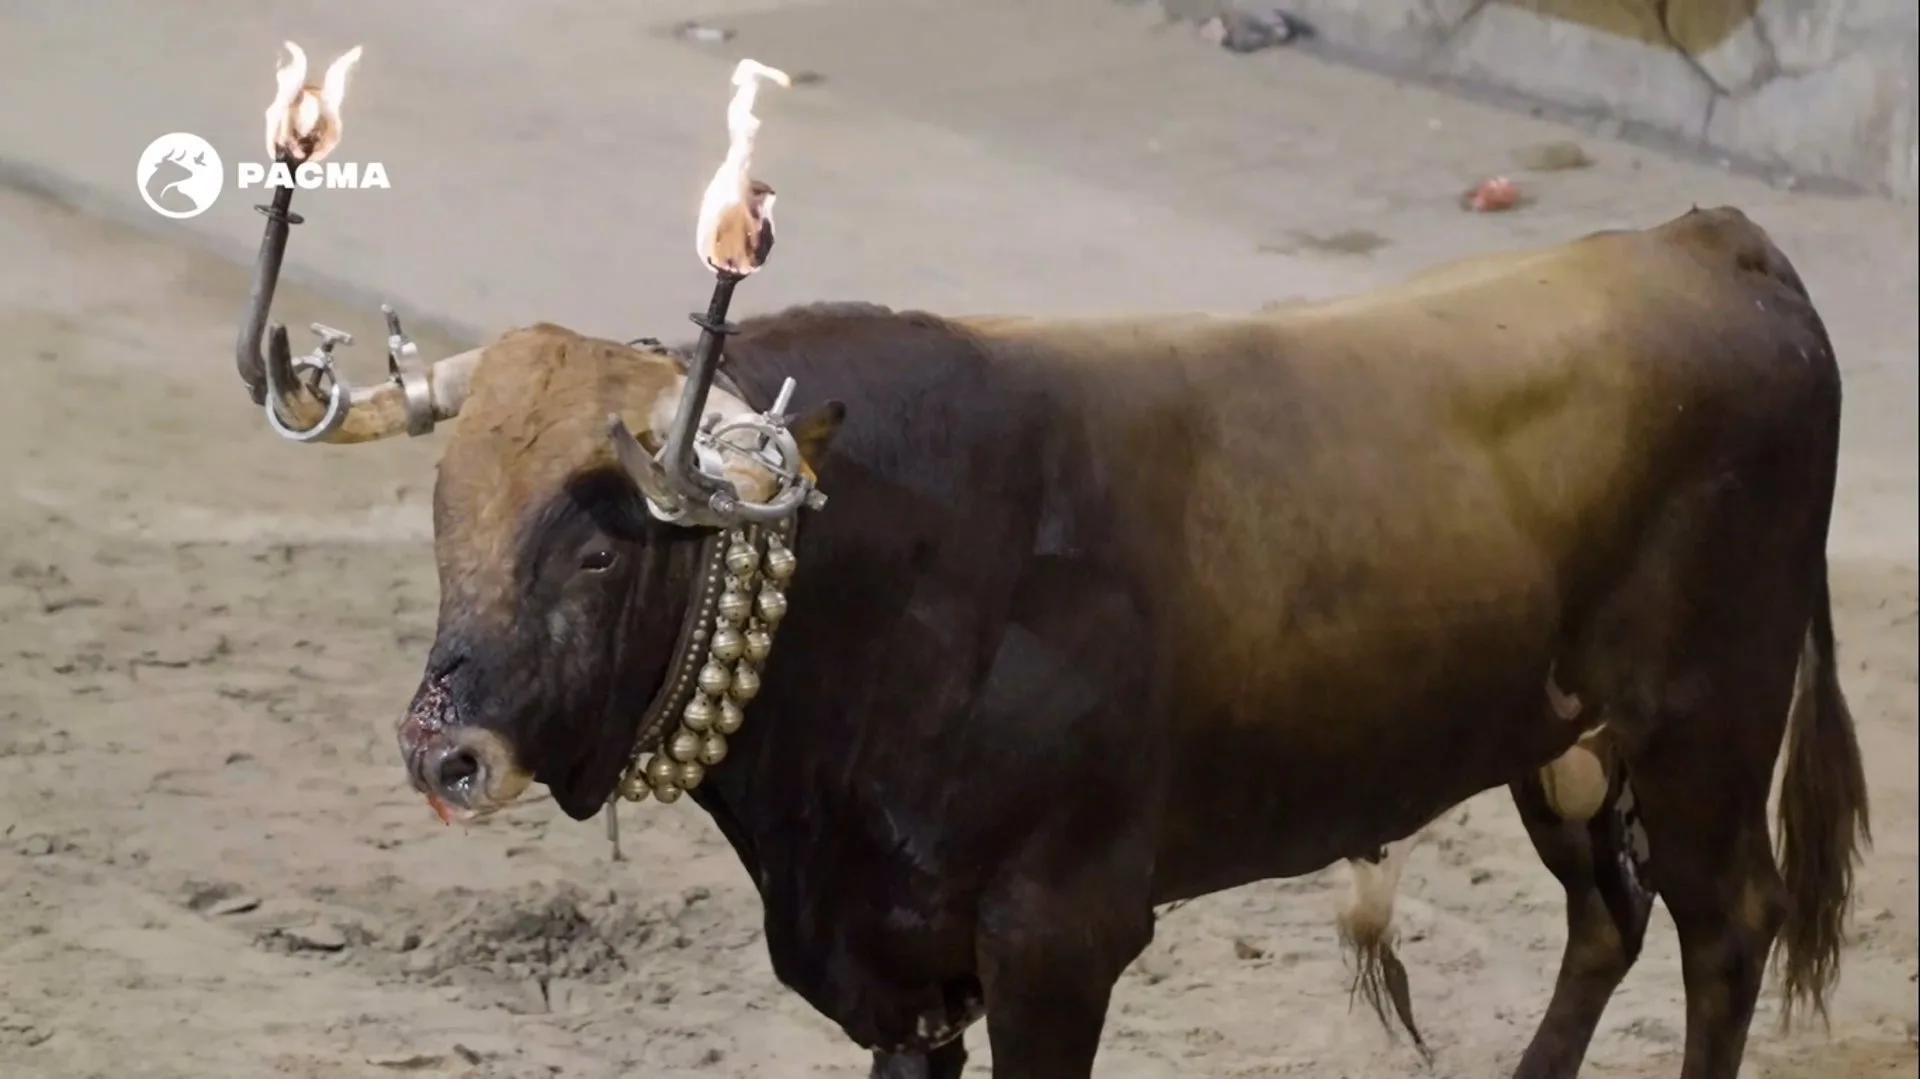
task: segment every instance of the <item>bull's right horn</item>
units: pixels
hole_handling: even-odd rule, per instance
[[[607,415],[607,430],[619,462],[662,519],[683,520],[687,513],[687,502],[676,489],[665,468],[635,437],[617,413]]]
[[[475,349],[423,365],[412,359],[412,344],[398,332],[397,320],[389,311],[391,375],[382,384],[366,389],[352,389],[333,366],[330,348],[351,338],[316,325],[323,342],[315,354],[295,360],[291,355],[285,328],[277,325],[268,328],[266,412],[271,428],[293,441],[346,444],[372,441],[402,433],[417,435],[430,432],[438,422],[456,417],[463,405],[483,350]]]

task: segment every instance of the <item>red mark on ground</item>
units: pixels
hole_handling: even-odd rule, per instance
[[[1463,195],[1461,201],[1463,208],[1476,212],[1500,212],[1512,209],[1520,203],[1520,192],[1517,184],[1505,177],[1494,177],[1484,181]]]

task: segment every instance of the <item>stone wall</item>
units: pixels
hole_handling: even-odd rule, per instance
[[[1920,149],[1916,149],[1916,35],[1920,33],[1920,9],[1913,0],[1162,0],[1174,14],[1194,17],[1232,7],[1252,12],[1279,7],[1312,27],[1318,46],[1386,67],[1508,92],[1658,133],[1794,180],[1833,180],[1910,200],[1920,182]]]

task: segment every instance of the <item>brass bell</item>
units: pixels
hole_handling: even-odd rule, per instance
[[[698,760],[692,760],[681,763],[678,768],[677,781],[680,787],[687,790],[691,790],[699,786],[706,776],[706,767]]]
[[[698,760],[708,766],[718,765],[725,760],[728,750],[728,744],[725,736],[717,732],[710,732],[702,740]]]
[[[783,545],[770,542],[765,561],[766,575],[774,581],[783,583],[791,578],[797,566],[797,560],[793,553]]]
[[[772,642],[771,634],[765,629],[756,627],[747,631],[744,635],[744,654],[748,659],[757,664],[763,662],[770,653]]]
[[[675,782],[670,780],[666,784],[654,786],[653,791],[655,798],[663,804],[671,804],[677,801],[682,795],[682,790]]]
[[[698,675],[698,687],[701,692],[716,697],[727,692],[733,678],[725,666],[710,662],[703,666]]]
[[[698,755],[701,747],[701,737],[683,728],[675,732],[669,741],[667,748],[668,755],[676,762],[684,762],[695,759]]]
[[[714,635],[711,644],[711,655],[724,663],[734,663],[746,652],[747,640],[740,630],[730,626],[720,628]]]
[[[759,673],[750,666],[743,664],[734,673],[730,693],[733,698],[743,703],[751,701],[759,692],[761,683]]]
[[[759,591],[756,609],[761,619],[769,625],[777,625],[787,612],[787,601],[785,595],[770,585]]]
[[[744,621],[752,611],[752,600],[745,591],[731,588],[724,592],[718,601],[718,620],[723,624],[734,625]]]
[[[645,768],[646,781],[657,795],[664,786],[671,786],[676,774],[676,763],[665,754],[655,754],[648,758]]]
[[[760,566],[760,555],[750,544],[739,542],[731,545],[725,554],[725,563],[728,571],[734,576],[744,581],[751,577]]]
[[[651,793],[651,789],[646,780],[645,775],[638,769],[626,773],[620,781],[619,795],[626,800],[636,802],[645,800]]]
[[[697,693],[686,705],[681,716],[682,724],[688,729],[698,733],[711,729],[717,717],[717,710],[711,698],[704,694]]]
[[[744,712],[738,703],[729,697],[720,701],[720,711],[712,729],[719,733],[731,735],[741,729],[744,721]]]

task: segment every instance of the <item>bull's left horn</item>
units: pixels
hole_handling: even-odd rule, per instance
[[[271,428],[293,441],[339,444],[364,443],[403,433],[424,434],[439,422],[457,416],[467,396],[483,349],[473,349],[408,372],[397,367],[387,380],[372,388],[352,389],[333,367],[326,344],[316,356],[301,358],[298,366],[314,373],[307,377],[296,371],[284,327],[276,325],[269,329],[267,355],[267,416]]]
[[[271,204],[256,207],[268,218],[234,352],[237,371],[255,404],[264,406],[269,426],[282,436],[298,442],[351,443],[371,441],[403,432],[416,436],[432,431],[436,423],[459,414],[480,356],[478,349],[422,366],[391,308],[387,308],[390,378],[368,390],[353,390],[333,365],[332,347],[352,341],[348,335],[316,325],[322,343],[313,355],[292,358],[285,328],[268,322],[291,227],[303,222],[290,208],[294,186],[276,186]],[[320,162],[338,146],[342,129],[340,114],[349,76],[363,53],[357,45],[330,64],[319,87],[306,83],[307,57],[298,44],[286,42],[288,61],[276,69],[276,93],[265,113],[267,147],[279,165]]]

